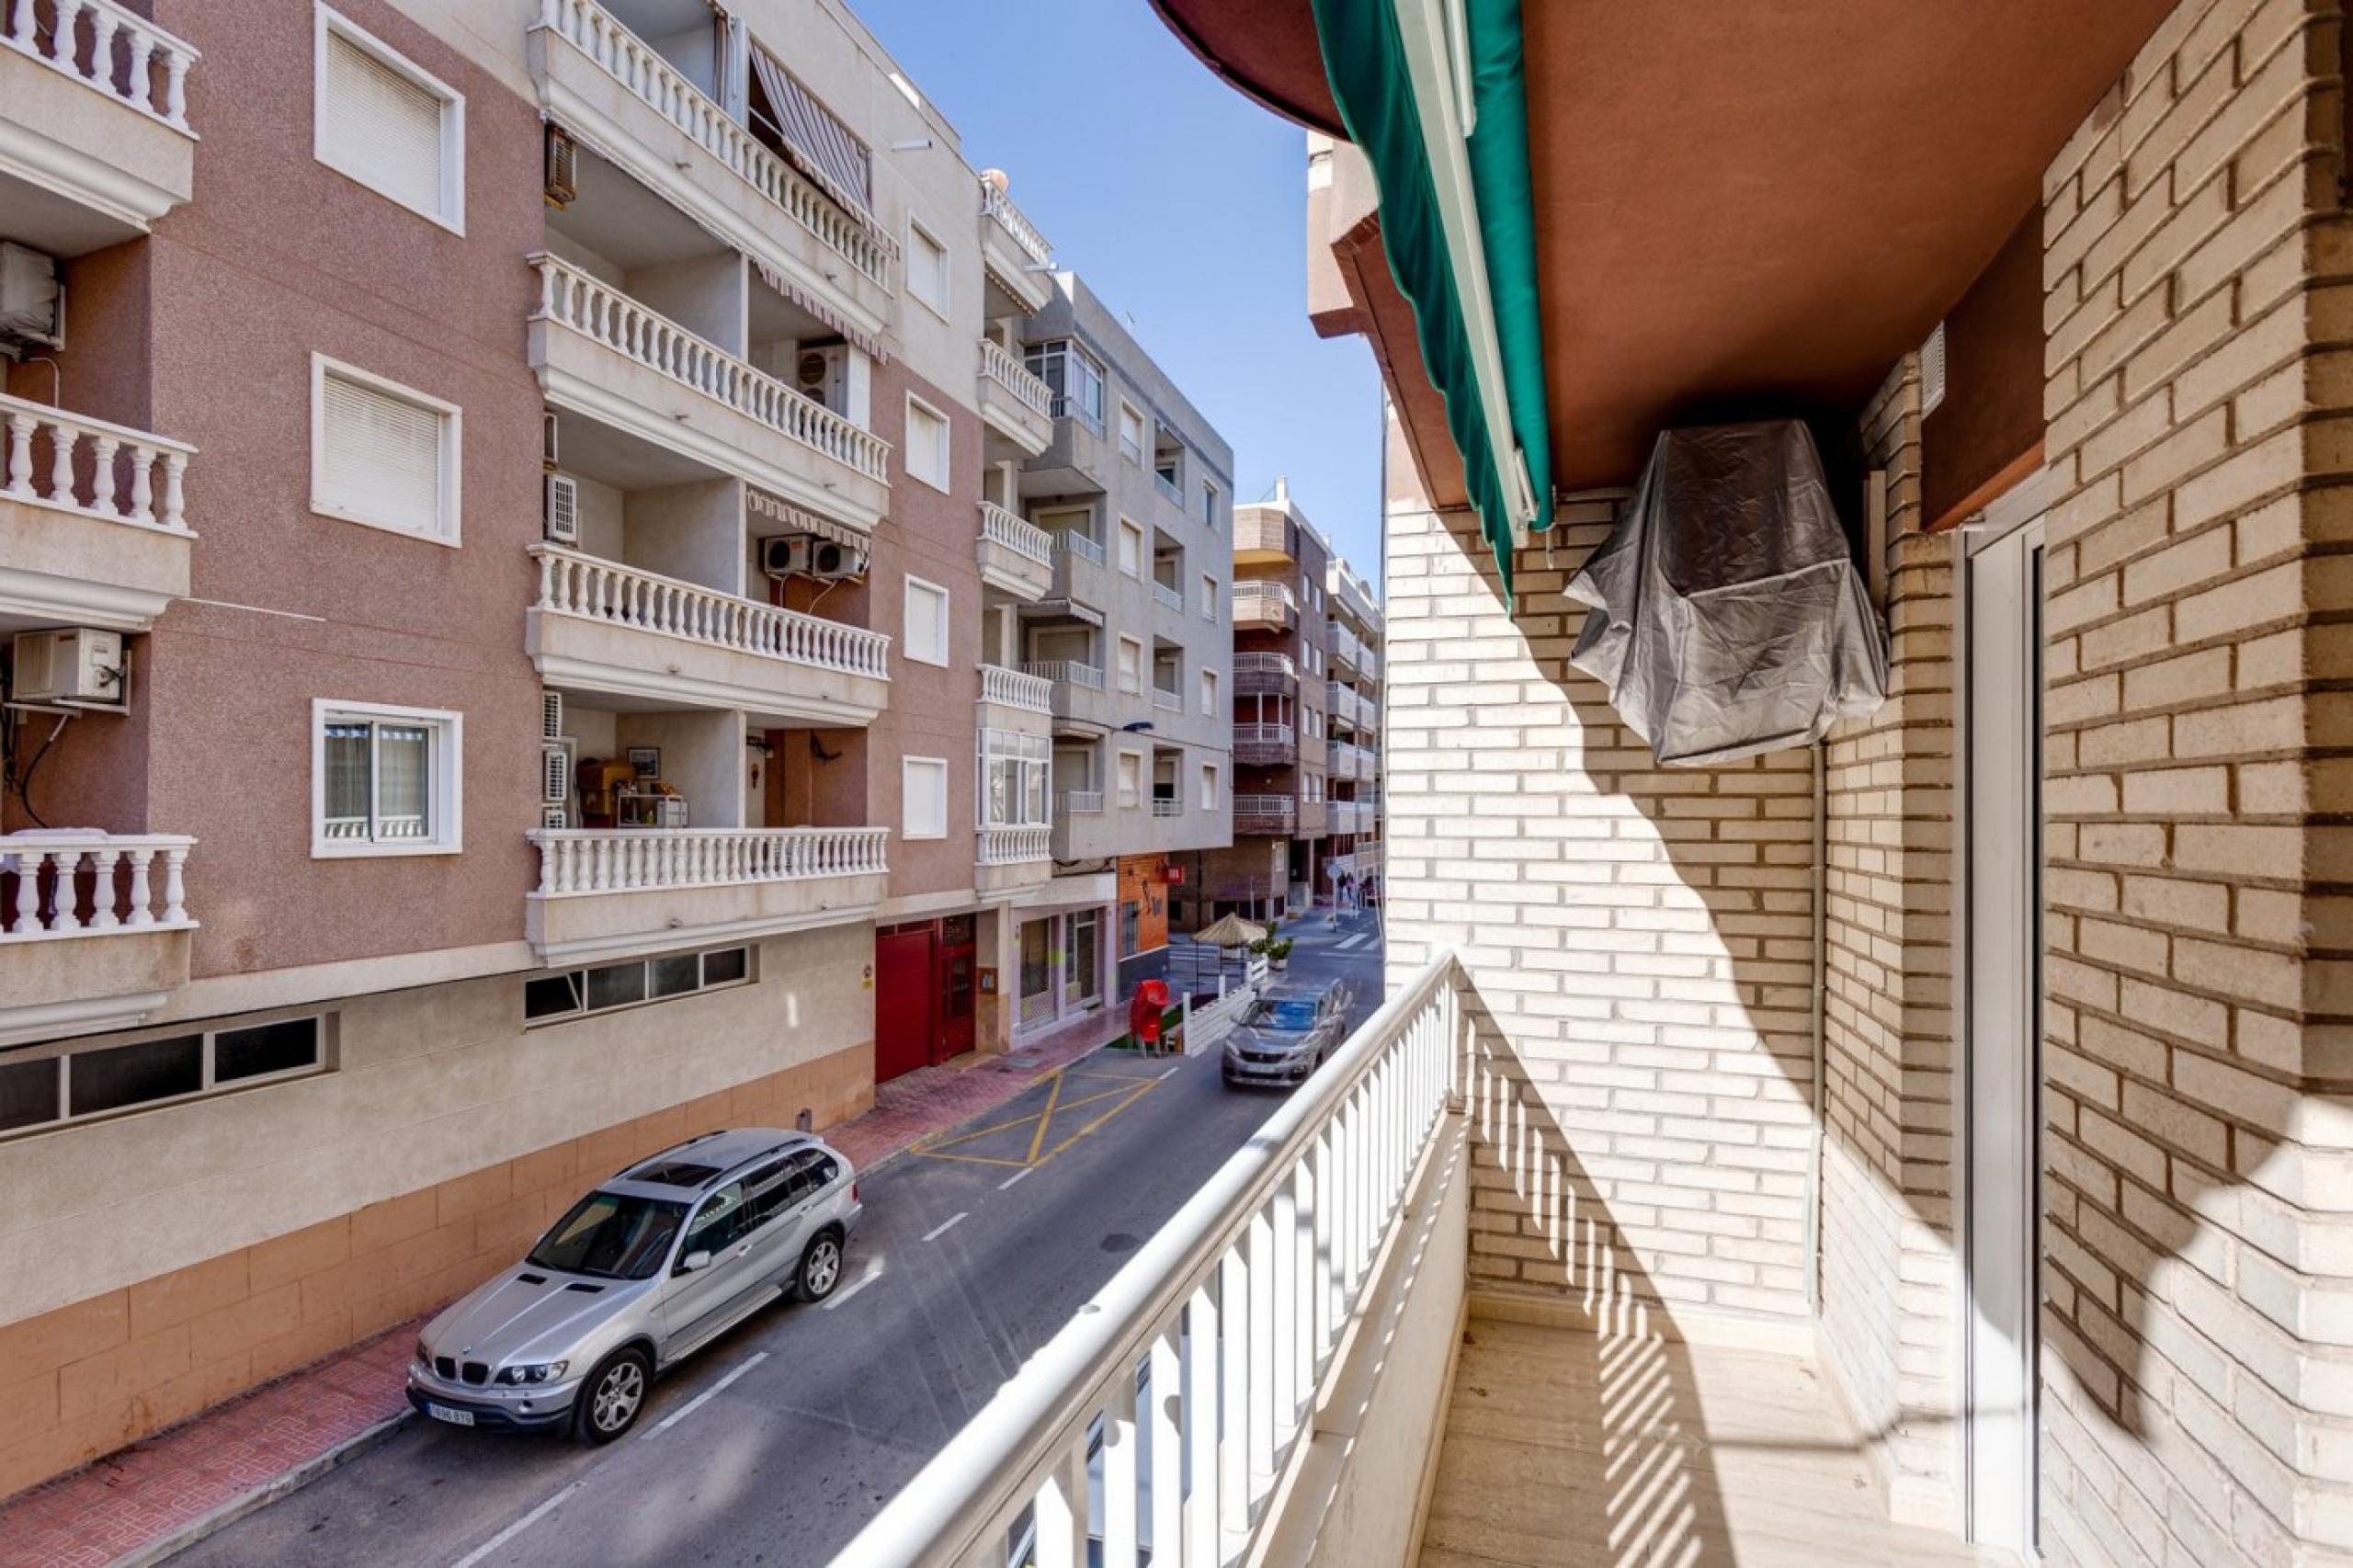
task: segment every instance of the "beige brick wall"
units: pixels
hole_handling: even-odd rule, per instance
[[[2344,1065],[2347,828],[2353,656],[2342,621],[2353,600],[2343,545],[2353,534],[2347,397],[2353,237],[2337,206],[2341,90],[2336,6],[2297,0],[2188,0],[2168,18],[2046,173],[2045,192],[2048,454],[2048,915],[2045,1546],[2053,1562],[2234,1564],[2347,1561],[2353,1545],[2353,1256]]]
[[[1917,366],[1908,358],[1889,377],[1861,419],[1862,449],[1886,496],[1890,690],[1888,702],[1870,720],[1842,725],[1830,737],[1825,779],[1826,881],[1821,1342],[1900,1517],[1950,1527],[1957,1522],[1952,1420],[1958,1402],[1951,1198],[1953,764],[1953,620],[1951,539],[1922,534]]]
[[[1392,979],[1412,974],[1438,944],[1458,949],[1483,1009],[1471,1267],[1473,1288],[1505,1291],[1617,1290],[1675,1309],[1802,1317],[1808,1310],[1804,1258],[1811,1114],[1812,757],[1803,750],[1721,768],[1661,770],[1610,709],[1599,687],[1566,664],[1583,616],[1560,592],[1577,562],[1606,534],[1615,502],[1608,496],[1569,506],[1551,548],[1523,552],[1518,616],[1505,613],[1493,564],[1469,519],[1393,499],[1388,523],[1388,903]]]

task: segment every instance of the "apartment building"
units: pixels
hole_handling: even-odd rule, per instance
[[[1235,843],[1230,851],[1207,858],[1201,882],[1204,915],[1232,911],[1260,918],[1297,914],[1337,898],[1345,876],[1353,893],[1358,873],[1358,840],[1376,815],[1377,758],[1362,689],[1378,673],[1367,667],[1367,631],[1378,644],[1379,609],[1362,579],[1338,556],[1290,495],[1287,479],[1279,478],[1271,499],[1235,507],[1233,562]]]
[[[1349,903],[1377,897],[1381,867],[1381,657],[1384,642],[1382,611],[1374,587],[1350,562],[1335,553],[1328,562],[1323,599],[1326,614],[1326,724],[1330,733],[1326,754],[1326,836],[1319,876],[1322,892],[1343,889]]]
[[[1024,363],[1051,391],[1051,442],[1020,466],[1017,487],[1025,519],[1051,542],[1051,586],[1007,616],[1026,676],[1048,684],[1051,711],[1052,879],[1022,906],[1017,1005],[1021,1025],[1036,1029],[1104,1004],[1164,971],[1173,894],[1180,903],[1191,854],[1231,843],[1233,783],[1230,748],[1233,466],[1231,449],[1078,275],[1055,274],[1051,299],[1022,325]]]
[[[1020,363],[1020,323],[1050,301],[1046,243],[851,14],[831,0],[675,0],[199,4],[0,5],[0,580],[7,667],[0,889],[0,1348],[12,1416],[0,1438],[3,1494],[450,1298],[512,1256],[585,1182],[694,1130],[732,1123],[826,1126],[870,1105],[877,1078],[1011,1039],[1017,905],[1050,886],[1050,687],[1020,672],[1018,609],[1052,589],[1047,538],[1020,518],[1016,471],[1053,439],[1048,389]]]

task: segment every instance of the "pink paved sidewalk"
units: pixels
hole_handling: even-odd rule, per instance
[[[308,1467],[328,1465],[339,1449],[405,1413],[404,1375],[411,1347],[428,1313],[0,1504],[0,1568],[97,1568],[174,1543],[200,1521]],[[1108,1011],[1081,1017],[1000,1056],[968,1055],[881,1085],[871,1111],[825,1133],[863,1171],[928,1135],[952,1128],[1014,1097],[1040,1077],[1090,1053],[1125,1032],[1124,1015]]]

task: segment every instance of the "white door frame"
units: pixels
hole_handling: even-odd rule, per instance
[[[1972,1541],[2015,1551],[2025,1562],[2038,1562],[2039,1331],[2042,1142],[2040,1096],[2043,975],[2041,890],[2042,720],[2040,527],[2046,506],[2042,476],[2038,470],[1958,531],[1954,546],[1955,618],[1955,1294],[1961,1420],[1957,1436],[1964,1532]],[[1972,790],[1975,632],[1972,564],[1984,551],[2016,540],[2029,551],[2019,597],[2029,661],[2021,670],[2023,693],[2030,703],[2030,769],[2021,830],[2031,835],[2028,850],[2032,890],[2021,943],[1993,960],[2023,959],[2029,982],[2024,1091],[2029,1100],[2023,1170],[1979,1169],[1971,1119],[1976,1097],[1972,1008],[1979,959],[1972,930],[1977,904]],[[1972,1266],[1981,1242],[2013,1252],[2024,1290],[2027,1343],[1999,1363],[1987,1361],[1992,1331],[1982,1332],[1972,1291]],[[2016,1213],[2014,1234],[1980,1236],[1980,1207]],[[2004,1390],[2018,1402],[2024,1419],[1979,1416],[1989,1393],[2000,1398]]]

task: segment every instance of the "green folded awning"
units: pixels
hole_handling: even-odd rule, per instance
[[[1349,138],[1364,152],[1377,180],[1384,251],[1400,290],[1414,310],[1422,356],[1464,465],[1468,491],[1509,594],[1514,541],[1520,529],[1540,531],[1551,526],[1551,466],[1533,223],[1520,0],[1459,0],[1460,29],[1445,0],[1312,0],[1326,74]]]

